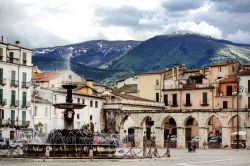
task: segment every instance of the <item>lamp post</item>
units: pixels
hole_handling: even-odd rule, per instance
[[[236,117],[237,115],[236,124],[237,122],[236,126],[237,124],[236,129],[237,130],[236,137],[236,148],[239,149],[239,100],[238,102],[239,98],[239,93],[242,89],[243,90],[244,87],[240,86],[239,83],[240,79],[241,78],[237,77],[237,97],[236,95],[237,99],[237,107],[236,114],[237,112]]]

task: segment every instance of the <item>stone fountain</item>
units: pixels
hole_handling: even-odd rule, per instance
[[[72,89],[74,89],[78,86],[74,84],[66,84],[61,86],[67,90],[66,103],[62,103],[54,104],[53,107],[60,109],[64,109],[64,129],[60,129],[52,130],[49,134],[47,140],[45,144],[27,144],[23,146],[23,153],[25,157],[45,157],[68,158],[103,157],[110,157],[115,154],[116,148],[114,144],[93,144],[94,134],[87,129],[74,129],[74,109],[80,109],[85,107],[87,105],[81,104],[73,103],[72,94]]]

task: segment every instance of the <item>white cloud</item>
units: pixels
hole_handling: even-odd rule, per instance
[[[215,38],[220,38],[220,40],[223,36],[223,32],[218,27],[211,25],[208,23],[204,21],[202,21],[198,23],[192,21],[188,21],[182,22],[182,21],[175,24],[171,24],[164,26],[165,30],[165,33],[169,33],[175,31],[190,31],[201,34],[206,35],[207,35],[211,36]]]
[[[229,34],[226,38],[227,40],[232,41],[236,43],[240,43],[245,44],[250,43],[250,34],[249,32],[241,31],[243,30],[238,30],[237,32],[233,34]]]

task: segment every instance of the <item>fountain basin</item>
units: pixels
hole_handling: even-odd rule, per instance
[[[56,103],[58,104],[53,104],[54,107],[60,109],[72,109],[70,110],[75,109],[81,109],[85,107],[87,105],[75,103]]]
[[[93,157],[111,157],[115,155],[116,149],[115,145],[103,144],[96,145],[94,144],[89,144],[91,145],[85,144],[36,144],[25,144],[23,147],[23,153],[24,157],[48,157],[71,158],[84,158],[89,157],[90,151],[91,149],[93,152]]]

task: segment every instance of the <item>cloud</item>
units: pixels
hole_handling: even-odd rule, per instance
[[[237,12],[239,13],[250,12],[250,0],[209,0],[214,3],[215,3],[215,5],[216,9],[220,11]]]
[[[189,31],[205,35],[208,35],[217,38],[221,38],[223,37],[223,33],[219,28],[209,24],[210,23],[208,23],[204,21],[195,23],[197,22],[194,22],[190,21],[182,22],[182,21],[175,24],[166,25],[165,28],[165,32],[168,33],[172,31]]]
[[[164,2],[163,0],[163,5],[166,10],[169,11],[175,11],[175,12],[188,10],[192,9],[196,9],[200,7],[201,5],[202,7],[203,2],[200,0],[165,0]]]
[[[229,34],[226,38],[227,40],[232,41],[236,43],[241,43],[243,44],[250,43],[250,34],[249,32],[245,32],[241,30],[238,30],[237,32],[233,34]]]

